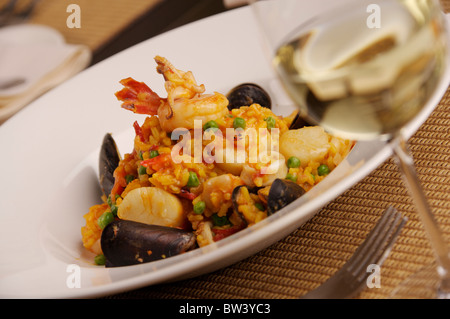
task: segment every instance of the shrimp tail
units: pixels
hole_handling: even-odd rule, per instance
[[[121,107],[125,109],[133,111],[135,113],[141,114],[156,115],[158,109],[165,100],[161,98],[153,91],[143,82],[139,82],[130,77],[123,79],[119,82],[125,87],[123,89],[115,93],[118,100],[123,101]]]
[[[189,99],[193,97],[198,94],[204,93],[206,87],[202,84],[198,85],[191,71],[186,72],[175,68],[167,59],[159,56],[155,56],[155,61],[157,65],[156,69],[158,73],[162,74],[166,82],[168,82],[172,85],[168,88],[166,86],[166,90],[168,94],[173,96],[173,99],[184,97]]]

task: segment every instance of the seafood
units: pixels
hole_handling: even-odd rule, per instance
[[[110,266],[133,265],[165,258],[219,241],[259,222],[294,201],[326,177],[345,157],[353,147],[354,142],[331,136],[320,127],[303,125],[296,111],[286,117],[278,116],[272,112],[270,98],[266,92],[255,84],[243,84],[230,91],[228,97],[233,101],[235,96],[244,96],[247,101],[228,108],[228,98],[220,93],[205,94],[205,86],[197,83],[192,73],[177,69],[165,58],[156,56],[157,72],[163,76],[167,97],[162,98],[145,84],[128,77],[119,82],[125,86],[115,94],[123,108],[146,116],[142,123],[133,122],[135,134],[132,151],[121,156],[111,135],[105,134],[99,157],[99,180],[103,192],[102,203],[92,206],[84,216],[87,224],[81,228],[83,246],[96,255],[95,263]]]
[[[262,206],[258,207],[256,203],[262,203],[261,199],[258,195],[258,191],[262,187],[251,187],[244,185],[234,188],[232,195],[232,203],[233,211],[236,216],[240,218],[242,224],[247,227],[249,225],[254,224],[258,220],[264,219],[268,214],[260,209]]]
[[[101,240],[101,247],[106,260],[106,266],[111,267],[124,266],[143,263],[170,257],[190,250],[196,247],[195,237],[192,232],[182,230],[175,228],[146,224],[132,221],[120,220],[115,220],[106,226],[102,233]]]
[[[111,192],[114,185],[115,179],[113,174],[119,163],[121,157],[116,144],[110,133],[107,133],[104,137],[100,151],[99,160],[99,182],[104,196],[108,196]]]
[[[229,207],[231,207],[231,195],[235,187],[242,184],[242,180],[238,177],[231,174],[226,174],[211,178],[206,181],[203,186],[203,191],[200,196],[205,203],[207,208],[212,212],[217,212],[219,216],[226,214]]]
[[[244,185],[239,186],[234,189],[232,195],[233,211],[241,218],[243,223],[248,226],[273,214],[277,211],[286,206],[304,194],[305,194],[305,190],[295,182],[284,179],[276,178],[270,186],[262,187],[251,187]]]
[[[280,142],[279,146],[280,152],[288,158],[293,156],[299,159],[302,167],[306,167],[311,161],[317,161],[324,157],[328,153],[330,146],[329,139],[329,135],[325,132],[323,128],[316,126],[311,127],[304,127],[300,129],[290,130],[280,136]]]
[[[292,181],[283,179],[277,179],[272,183],[267,199],[267,214],[269,215],[273,214],[277,211],[286,206],[304,194],[305,194],[305,190],[300,186],[296,183]]]
[[[133,221],[156,225],[185,228],[186,224],[186,218],[183,206],[180,199],[164,190],[156,187],[140,187],[132,190],[125,196],[118,209],[117,215],[120,219]]]
[[[228,107],[230,110],[244,106],[249,106],[253,104],[258,104],[264,107],[271,108],[271,99],[268,93],[260,86],[256,84],[252,83],[244,83],[237,86],[230,90],[226,96],[229,102]]]
[[[278,178],[285,178],[288,172],[288,168],[286,164],[286,160],[282,153],[272,151],[270,156],[268,160],[269,160],[265,165],[261,165],[261,163],[251,164],[252,163],[245,164],[240,175],[240,177],[244,182],[247,186],[266,186],[272,184],[273,181]]]
[[[205,89],[204,84],[198,86],[191,72],[185,72],[177,69],[166,59],[158,56],[154,59],[157,63],[157,71],[164,76],[167,98],[161,98],[144,83],[130,78],[123,79],[120,83],[125,86],[122,90],[116,93],[116,97],[123,102],[122,107],[135,113],[151,115],[158,115],[161,126],[167,133],[179,128],[194,129],[194,120],[200,120],[204,123],[224,116],[228,114],[228,101],[224,95],[217,92],[210,94],[204,94]]]
[[[302,128],[306,126],[311,126],[311,125],[305,118],[300,115],[300,112],[295,112],[295,116],[293,118],[292,122],[289,127],[289,129],[298,129]]]

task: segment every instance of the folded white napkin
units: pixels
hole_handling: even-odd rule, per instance
[[[16,32],[16,36],[11,36],[12,32],[8,30],[8,36],[2,36],[0,31],[0,123],[6,120],[37,97],[84,69],[91,60],[91,52],[86,46],[68,44],[57,37],[42,36],[44,32],[55,32],[57,31],[35,26],[26,26],[32,29],[32,33],[28,32],[28,38],[17,39],[24,34],[22,25],[20,32]],[[35,32],[35,37],[31,36]]]

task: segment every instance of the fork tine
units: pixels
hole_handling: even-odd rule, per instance
[[[343,267],[331,277],[323,284],[300,298],[306,299],[325,298],[348,298],[352,297],[362,289],[366,280],[369,275],[366,270],[368,265],[373,264],[381,265],[387,257],[407,219],[397,212],[392,206],[385,210],[385,211],[375,227],[369,234],[365,240]]]
[[[354,272],[355,277],[358,273],[365,272],[367,265],[375,263],[382,264],[381,256],[386,255],[386,258],[388,253],[384,253],[383,246],[388,246],[393,234],[397,228],[398,222],[404,223],[405,221],[401,220],[401,216],[391,205],[384,213],[376,227],[370,233],[365,241],[355,252],[353,261],[353,257],[348,261],[353,263],[349,269]]]

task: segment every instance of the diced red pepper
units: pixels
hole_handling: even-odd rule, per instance
[[[170,153],[164,153],[152,158],[147,159],[140,162],[141,165],[148,168],[149,167],[156,171],[157,171],[165,167],[170,165],[171,157]]]
[[[198,196],[184,189],[181,189],[179,196],[187,199],[191,201],[195,199]]]
[[[241,230],[243,228],[239,226],[236,226],[236,225],[231,227],[223,229],[219,228],[214,228],[213,227],[212,232],[216,235],[213,237],[214,241],[218,241],[223,239]]]
[[[114,185],[111,191],[111,198],[114,202],[115,200],[116,195],[121,195],[127,184],[125,176],[126,174],[124,169],[123,166],[118,166],[115,170],[113,174],[115,181]]]
[[[142,142],[146,142],[146,139],[142,131],[141,125],[140,127],[137,121],[136,120],[133,124],[134,129],[137,137],[138,135],[139,137]]]

